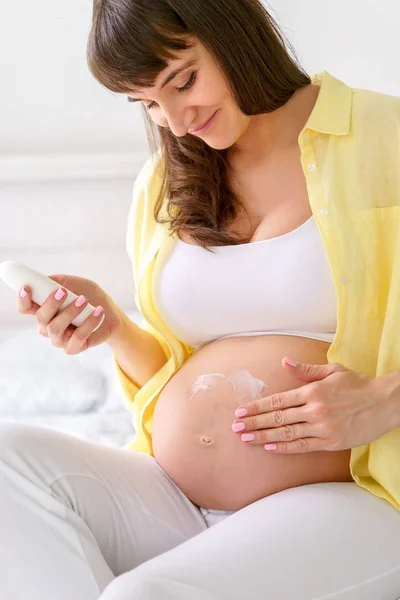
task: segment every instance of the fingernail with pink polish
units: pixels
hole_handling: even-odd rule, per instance
[[[75,306],[77,307],[81,307],[86,301],[86,300],[85,296],[81,295],[75,302]]]
[[[298,362],[295,361],[287,357],[285,357],[285,362],[291,366],[296,367],[298,366]]]
[[[244,408],[240,408],[235,411],[235,415],[237,418],[241,418],[247,416],[248,414],[248,413],[247,409]]]
[[[239,432],[245,430],[245,428],[246,428],[244,423],[234,423],[232,426],[233,433],[234,432]]]
[[[65,296],[65,292],[60,288],[59,288],[56,293],[55,295],[55,299],[59,301],[60,300]]]

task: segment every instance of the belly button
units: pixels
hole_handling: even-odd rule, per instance
[[[209,444],[213,442],[213,438],[207,436],[203,436],[202,438],[202,442],[207,443],[205,444]]]

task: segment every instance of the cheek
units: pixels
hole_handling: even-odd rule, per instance
[[[197,108],[206,107],[216,107],[220,109],[219,122],[218,134],[224,131],[230,131],[229,139],[237,136],[244,132],[248,125],[249,118],[242,113],[229,93],[225,89],[212,92],[207,92],[196,94],[191,101],[187,109],[195,112]],[[162,111],[158,110],[157,112],[149,116],[156,125],[165,128],[169,128],[168,120],[164,117]]]
[[[169,126],[167,119],[163,116],[161,112],[159,111],[156,116],[154,116],[150,115],[151,118],[154,124],[158,126],[166,128],[166,127],[170,127]]]
[[[223,106],[221,111],[218,132],[222,134],[225,132],[228,141],[235,140],[242,135],[248,126],[248,118],[238,108],[234,102],[227,102],[226,106]]]
[[[232,100],[229,90],[219,77],[213,77],[211,76],[196,83],[193,89],[193,94],[190,96],[189,105],[196,107],[225,108]]]

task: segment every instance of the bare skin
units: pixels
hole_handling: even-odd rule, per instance
[[[231,426],[235,418],[233,413],[239,406],[232,385],[223,379],[209,390],[201,391],[191,398],[191,387],[200,375],[215,373],[226,374],[237,369],[244,369],[268,385],[262,396],[300,387],[306,384],[295,380],[281,367],[281,358],[286,355],[301,357],[302,361],[317,364],[325,364],[328,343],[301,337],[278,335],[268,335],[256,337],[242,337],[219,340],[204,346],[188,359],[163,390],[156,404],[153,422],[153,449],[156,460],[182,490],[194,503],[207,508],[222,510],[237,510],[261,498],[290,487],[325,481],[351,481],[349,466],[350,451],[334,452],[314,452],[286,455],[269,454],[262,445],[246,445],[239,434],[232,431]]]
[[[188,359],[163,390],[157,402],[153,422],[153,447],[156,460],[192,501],[204,507],[223,510],[238,510],[260,498],[290,487],[325,481],[351,481],[349,466],[350,451],[309,453],[296,455],[269,455],[262,446],[247,446],[231,429],[237,402],[230,385],[221,385],[218,390],[202,393],[189,402],[191,386],[199,375],[214,373],[226,374],[236,368],[245,369],[268,384],[268,394],[299,387],[305,384],[293,380],[281,367],[280,362],[284,356],[295,356],[298,360],[315,364],[325,364],[329,343],[302,337],[266,335],[257,337],[228,338],[205,345]],[[150,109],[151,116],[158,125],[170,128],[176,136],[187,135],[190,130],[204,123],[218,110],[216,117],[210,128],[198,134],[207,144],[216,149],[228,149],[231,187],[237,192],[250,216],[240,213],[232,227],[232,232],[248,234],[253,242],[283,235],[299,227],[312,216],[305,178],[300,160],[298,137],[318,100],[319,86],[311,85],[297,91],[285,105],[273,113],[251,116],[244,115],[236,105],[226,81],[214,60],[199,43],[194,48],[182,53],[182,59],[174,62],[161,74],[154,88],[145,90],[140,98]],[[197,59],[197,65],[182,73],[162,90],[161,83],[170,71],[184,63],[187,58]],[[185,84],[195,69],[198,77],[188,92],[177,94],[177,88]],[[188,236],[183,236],[184,242],[194,243]]]

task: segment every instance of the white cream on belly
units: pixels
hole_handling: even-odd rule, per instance
[[[202,421],[204,426],[204,414],[210,415],[210,422],[206,424],[207,431],[200,434],[200,443],[209,445],[213,445],[216,440],[215,435],[221,424],[216,423],[218,405],[215,400],[221,401],[222,398],[228,394],[231,400],[233,391],[236,406],[240,406],[261,397],[264,389],[268,387],[266,383],[255,377],[249,372],[245,370],[234,370],[224,374],[205,374],[198,377],[190,389],[191,394],[187,401],[192,403],[194,401],[202,403],[202,409],[204,409],[204,403],[208,404],[208,410],[202,412],[203,417]],[[234,419],[234,415],[232,411],[232,420]]]

